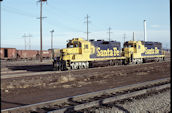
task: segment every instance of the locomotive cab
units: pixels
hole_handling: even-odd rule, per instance
[[[88,62],[87,62],[89,58],[90,53],[91,43],[88,41],[86,41],[81,38],[72,38],[74,39],[70,40],[69,41],[67,44],[67,48],[61,49],[60,52],[59,58],[55,58],[60,60],[54,60],[54,66],[55,70],[63,70],[70,69],[87,68],[88,66]],[[82,61],[84,62],[79,62]]]
[[[73,56],[75,54],[82,54],[81,42],[77,40],[69,40],[69,42],[67,44],[67,48],[62,49],[61,51],[62,57],[61,55],[62,60],[70,60]]]
[[[126,62],[128,62],[130,64],[138,64],[143,62],[143,59],[141,58],[141,54],[144,50],[145,49],[144,46],[141,41],[128,41],[124,43],[124,54],[127,59],[126,58]]]

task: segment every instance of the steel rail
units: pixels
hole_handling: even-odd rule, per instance
[[[33,72],[21,73],[10,75],[12,74],[7,74],[3,75],[3,74],[1,71],[2,76],[1,74],[1,79],[5,79],[18,77],[33,76],[40,75],[41,74],[42,75],[49,74],[64,73],[69,72],[67,71],[47,71],[43,72]],[[82,69],[83,70],[94,70],[98,69],[103,68],[116,67],[114,66],[109,66],[105,67],[98,67],[94,68]],[[138,65],[139,64],[134,64],[132,65],[126,65],[129,67]],[[146,63],[144,64],[140,64],[143,65],[148,65],[153,63]],[[73,72],[78,71],[82,71],[80,70],[70,70]],[[115,66],[118,67],[123,66],[125,65],[117,65],[119,66]],[[161,62],[156,62],[159,63],[163,63]],[[166,62],[165,60],[164,62]]]
[[[12,74],[7,75],[3,75],[2,74],[1,79],[13,78],[18,77],[30,76],[34,76],[38,75],[42,74],[40,75],[49,74],[53,74],[60,73],[60,71],[55,72],[53,71],[47,71],[45,72],[30,72],[24,73],[14,74],[10,75]]]
[[[165,84],[170,82],[170,77],[168,78],[160,79],[151,81],[147,81],[147,82],[140,83],[124,86],[111,89],[108,89],[104,90],[91,93],[84,94],[75,96],[68,97],[60,99],[44,102],[23,106],[12,108],[7,109],[0,111],[3,113],[16,113],[23,112],[28,111],[26,112],[34,111],[39,108],[42,108],[48,106],[52,106],[70,102],[70,100],[77,101],[86,99],[91,98],[102,95],[108,95],[113,93],[114,94],[120,92],[128,91],[129,90],[133,89],[137,89],[149,86],[161,84]],[[150,88],[152,89],[142,91],[139,93],[143,93],[154,90],[158,90],[155,88]],[[133,92],[133,94],[126,94],[124,97],[126,97],[128,95],[134,96],[134,95],[138,94],[138,92],[136,93]],[[102,101],[104,102],[109,101],[107,100],[109,99],[105,99],[105,100]],[[116,99],[123,98],[122,97],[118,97],[118,98],[116,96]],[[78,107],[82,107],[78,105],[75,109],[78,109]],[[166,86],[165,87],[170,87],[169,84]],[[83,105],[81,106],[88,106],[87,104]],[[66,110],[67,109],[63,109],[62,111]],[[98,102],[93,102],[96,103]],[[163,87],[165,86],[161,86]],[[99,101],[98,103],[100,103]]]
[[[149,92],[153,92],[167,88],[170,88],[170,83],[163,85],[154,87],[152,88],[145,89],[138,91],[137,91],[130,93],[125,94],[112,97],[104,99],[102,99],[86,103],[77,105],[76,106],[72,106],[57,110],[54,110],[47,113],[65,113],[69,111],[78,111],[84,109],[90,108],[95,106],[99,106],[103,104],[111,103],[112,102],[121,100],[134,97],[141,95],[147,94]]]
[[[2,71],[1,74],[13,74],[18,73],[27,72],[27,70],[17,70],[15,71]]]

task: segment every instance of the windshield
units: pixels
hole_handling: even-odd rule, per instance
[[[67,49],[68,48],[81,47],[81,43],[77,41],[75,43],[75,40],[72,44],[70,41],[67,45]]]
[[[126,48],[131,47],[135,47],[136,49],[136,45],[135,44],[131,44],[127,43],[129,44],[124,44],[125,49]]]
[[[125,45],[123,46],[128,48],[129,47],[133,47],[133,44],[123,44]]]

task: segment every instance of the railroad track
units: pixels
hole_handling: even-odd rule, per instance
[[[3,113],[47,113],[59,113],[76,112],[84,109],[88,109],[92,107],[99,106],[103,105],[101,104],[106,104],[117,101],[121,100],[135,97],[147,94],[158,92],[165,89],[169,89],[170,87],[170,78],[165,78],[163,79],[162,79],[140,83],[130,85],[116,88],[104,90],[96,92],[79,95],[71,97],[68,97],[60,99],[50,101],[46,102],[43,102],[35,104],[18,107],[14,108],[7,109],[0,111]]]
[[[69,71],[45,71],[41,72],[37,71],[39,72],[35,72],[24,70],[20,70],[16,71],[2,71],[1,74],[1,79],[13,78],[18,77],[30,76],[41,75],[50,74],[65,73]],[[100,68],[104,68],[115,67],[113,66],[107,66],[105,67],[98,67],[86,69],[82,69],[83,71],[86,70],[95,70]],[[155,62],[149,62],[151,63],[146,63],[140,65],[148,65],[153,63]],[[124,65],[128,67],[132,66],[136,66],[138,64],[134,64],[132,65]],[[71,72],[80,71],[82,70],[71,70]],[[123,65],[117,65],[119,66],[114,66],[116,67],[125,66]],[[168,61],[163,61],[166,62],[170,62]],[[162,62],[157,62],[160,63],[164,63]]]
[[[15,71],[15,72],[6,72],[6,73],[5,72],[1,75],[1,79],[7,79],[7,78],[23,77],[23,76],[35,76],[35,75],[54,74],[54,73],[60,73],[58,70],[57,72],[53,72],[53,71],[45,71],[45,72],[28,72],[28,71],[21,70],[21,71]],[[5,73],[5,74],[4,73]]]
[[[4,75],[11,74],[24,73],[28,71],[26,70],[20,70],[12,71],[6,70],[8,71],[3,71],[0,73]]]

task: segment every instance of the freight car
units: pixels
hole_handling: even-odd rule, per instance
[[[18,50],[15,48],[1,48],[0,51],[0,59],[3,60],[14,60],[29,59],[39,59],[40,57],[40,51],[38,50]],[[45,60],[46,59],[52,58],[52,54],[51,50],[43,50],[42,52],[42,56]]]
[[[48,59],[52,58],[52,54],[53,56],[52,51],[51,49],[47,50],[43,50],[42,52],[42,55],[43,59]],[[39,50],[39,54],[40,56],[40,52]]]
[[[37,50],[17,50],[17,59],[38,59],[39,57],[39,51]]]
[[[162,51],[162,47],[161,43],[157,42],[153,42],[135,41],[128,41],[124,43],[124,47],[122,50],[121,47],[120,42],[114,41],[110,41],[98,40],[96,41],[92,40],[88,41],[84,40],[81,38],[74,38],[67,43],[67,48],[54,50],[54,54],[57,56],[54,59],[53,64],[54,70],[62,70],[75,69],[79,69],[92,67],[95,65],[94,64],[103,62],[103,64],[107,63],[110,65],[131,64],[137,64],[145,62],[148,59],[156,59],[157,61],[164,60],[164,56]]]
[[[16,48],[0,48],[0,59],[3,60],[9,60],[9,59],[13,60],[17,58],[17,54],[16,50],[17,52]]]
[[[20,59],[39,59],[40,57],[40,51],[38,50],[17,50],[17,58]],[[43,50],[42,53],[42,57],[43,59],[47,59],[51,58],[52,54],[50,50]]]

